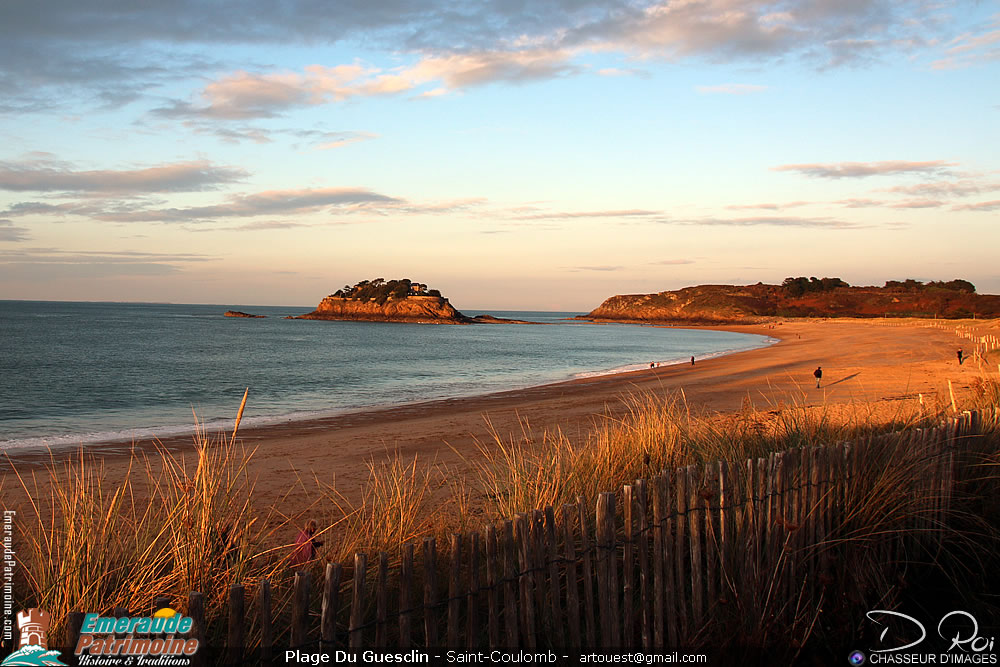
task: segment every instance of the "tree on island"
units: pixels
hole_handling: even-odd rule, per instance
[[[428,290],[426,284],[413,282],[407,278],[387,281],[383,278],[377,278],[373,280],[363,280],[353,286],[346,285],[331,296],[347,299],[363,301],[374,301],[381,305],[390,299],[404,299],[410,296],[428,296],[441,297],[440,291],[435,289]]]

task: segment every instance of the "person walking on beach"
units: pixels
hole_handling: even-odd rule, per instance
[[[304,565],[316,557],[318,547],[322,546],[323,542],[312,538],[317,529],[317,521],[310,519],[299,533],[295,541],[295,548],[292,554],[290,563],[293,568]]]
[[[816,387],[818,390],[821,386],[822,371],[821,367],[817,367],[813,374],[816,380]]]
[[[963,365],[963,350],[958,348],[957,355],[959,365]]]
[[[655,364],[654,362],[650,362],[650,369],[651,369],[655,368]]]
[[[692,366],[695,365],[695,357],[693,356],[692,355],[690,361]]]

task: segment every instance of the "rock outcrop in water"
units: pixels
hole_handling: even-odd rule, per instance
[[[750,323],[776,317],[938,317],[943,318],[1000,317],[1000,296],[975,294],[973,286],[965,281],[923,284],[917,281],[890,282],[884,287],[852,287],[837,279],[822,279],[789,278],[781,285],[758,284],[742,286],[728,285],[703,285],[652,294],[618,295],[609,298],[581,320],[705,324]]]
[[[247,318],[266,318],[267,316],[263,315],[244,313],[246,312],[229,310],[224,313],[224,317]]]
[[[374,321],[424,323],[467,324],[473,321],[458,311],[436,290],[428,290],[426,285],[405,279],[389,281],[376,279],[372,281],[363,281],[353,286],[348,286],[323,299],[315,310],[296,319]]]

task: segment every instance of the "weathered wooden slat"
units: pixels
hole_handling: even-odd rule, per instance
[[[721,569],[717,567],[718,553],[718,547],[717,526],[719,498],[718,487],[718,475],[719,471],[717,463],[709,463],[701,466],[702,483],[698,498],[704,519],[704,528],[703,549],[705,564],[704,576],[706,585],[706,598],[705,603],[706,611],[710,611],[714,608],[717,598],[717,579]]]
[[[406,543],[402,549],[400,569],[399,594],[399,648],[408,648],[412,647],[412,616],[411,603],[414,580],[414,547],[412,543]]]
[[[636,513],[639,521],[637,542],[638,556],[640,599],[640,628],[641,646],[647,650],[652,648],[654,639],[651,596],[650,589],[653,584],[653,573],[650,567],[649,546],[648,487],[646,479],[636,479],[635,484]]]
[[[555,646],[565,646],[564,628],[565,624],[562,612],[558,549],[555,514],[552,506],[546,506],[544,510],[544,540],[546,544],[546,553],[548,570],[549,586],[550,615],[549,624],[551,635],[551,640]]]
[[[450,540],[450,570],[447,611],[447,647],[452,648],[458,648],[459,642],[461,620],[461,574],[462,552],[462,539],[460,534],[452,534]]]
[[[376,578],[376,619],[375,648],[385,648],[388,644],[388,584],[389,554],[383,550],[379,555],[378,567]]]
[[[674,570],[676,581],[676,595],[680,636],[679,642],[683,645],[691,632],[691,617],[688,601],[687,589],[691,584],[686,565],[688,545],[688,513],[687,472],[685,468],[677,468],[673,477],[675,489],[674,497],[676,505],[674,509],[675,518],[674,535],[675,542],[674,557]]]
[[[600,617],[602,628],[602,647],[607,648],[620,648],[621,642],[616,604],[618,599],[616,550],[615,541],[615,495],[610,492],[601,492],[598,497],[596,513],[597,562]]]
[[[497,533],[496,528],[492,523],[486,527],[486,568],[488,643],[489,647],[495,648],[500,646],[500,626],[499,621],[503,611],[501,606],[499,589],[502,583]]]
[[[355,554],[351,612],[350,614],[349,647],[354,649],[364,646],[364,635],[363,631],[365,604],[367,567],[367,555],[362,553]]]
[[[535,621],[536,633],[551,632],[551,627],[545,624],[547,609],[546,600],[545,569],[546,551],[544,545],[544,513],[540,510],[533,510],[530,515],[530,542],[529,557],[531,565],[533,585],[535,597]]]
[[[438,641],[437,606],[436,542],[434,537],[426,537],[423,542],[424,590],[424,613],[425,647],[439,647]]]
[[[478,617],[480,586],[480,560],[481,546],[480,535],[476,532],[471,532],[469,536],[469,560],[468,579],[469,583],[467,596],[466,641],[467,648],[474,648],[480,644],[480,631]]]
[[[274,638],[272,620],[272,595],[270,582],[267,580],[263,580],[260,585],[258,596],[258,604],[260,617],[261,633],[260,648],[261,646],[261,663],[264,665],[270,665],[273,659],[273,644]]]
[[[229,595],[228,616],[227,645],[226,658],[228,663],[234,665],[241,664],[243,660],[243,652],[246,642],[245,588],[241,585],[235,585],[230,587]]]
[[[290,648],[304,647],[307,642],[307,628],[310,592],[311,576],[308,571],[299,571],[295,573],[293,588],[292,615],[290,630]]]
[[[730,599],[730,590],[733,590],[732,573],[736,561],[732,534],[734,530],[736,507],[739,502],[741,486],[737,484],[734,478],[734,473],[739,469],[725,461],[720,461],[718,465],[719,495],[718,518],[718,545],[720,577],[720,594],[723,599]]]
[[[573,528],[575,519],[573,510],[574,506],[570,504],[564,504],[561,508],[564,549],[567,601],[567,610],[569,639],[568,648],[577,648],[582,645],[580,615],[580,609],[577,567],[577,556],[575,546],[575,536]]]
[[[590,641],[596,643],[597,634],[596,623],[596,609],[594,597],[594,572],[592,562],[592,545],[589,535],[585,503],[583,497],[577,497],[577,503],[579,519],[582,566],[583,572],[584,612],[585,628]]]
[[[501,551],[504,555],[505,566],[504,571],[505,576],[504,589],[504,612],[507,646],[519,646],[519,625],[521,613],[518,603],[517,590],[518,573],[516,565],[517,551],[513,530],[513,522],[506,519],[503,524],[503,543]]]
[[[672,491],[669,471],[663,470],[660,475],[662,487],[664,526],[662,545],[662,558],[664,589],[664,618],[666,625],[664,636],[668,645],[672,647],[678,647],[679,643],[681,615],[683,610],[683,598],[678,592],[678,575],[676,571],[680,561],[675,557],[674,526],[676,519],[676,498]]]
[[[653,622],[653,646],[658,648],[664,646],[665,611],[664,596],[665,589],[664,576],[664,541],[665,518],[664,514],[665,478],[661,475],[653,478],[651,486],[652,494],[653,516],[653,604],[652,612]]]
[[[67,636],[66,645],[72,652],[78,644],[85,616],[85,612],[70,612],[67,617]],[[67,660],[66,664],[75,667],[79,664],[79,656],[72,654],[63,658]]]
[[[339,609],[339,592],[342,573],[342,566],[338,563],[327,563],[324,574],[324,587],[321,605],[321,639],[323,647],[330,648],[334,646],[336,641],[336,622]]]
[[[515,532],[515,541],[518,548],[519,562],[518,575],[521,611],[521,636],[525,647],[532,648],[536,647],[535,602],[532,581],[531,569],[533,564],[531,544],[532,540],[530,529],[531,521],[529,515],[521,513],[517,516],[514,522]]]
[[[188,616],[192,618],[192,627],[190,631],[189,636],[199,641],[199,647],[192,659],[192,665],[196,667],[201,667],[207,664],[207,644],[206,640],[207,628],[205,620],[204,595],[200,592],[190,592],[188,598]]]
[[[632,485],[624,485],[622,506],[624,525],[624,551],[622,567],[622,591],[623,595],[622,610],[623,631],[622,646],[628,648],[635,647],[635,619],[634,612],[635,590],[635,549],[634,542],[635,536],[634,523],[634,494]]]
[[[689,545],[690,549],[691,591],[693,630],[699,631],[704,621],[705,609],[705,586],[703,564],[703,548],[702,535],[704,524],[704,514],[701,508],[700,483],[698,466],[693,465],[686,468],[686,473],[688,485],[688,503],[690,514],[688,523],[690,536]]]

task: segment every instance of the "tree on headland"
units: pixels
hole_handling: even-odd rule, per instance
[[[888,289],[894,289],[906,291],[921,291],[927,289],[941,289],[969,293],[976,293],[976,288],[974,284],[964,279],[956,279],[949,281],[930,281],[926,283],[910,278],[903,281],[890,280],[886,282],[884,287]]]
[[[782,282],[782,286],[789,295],[794,297],[801,296],[807,293],[814,292],[823,292],[832,290],[841,287],[849,287],[848,283],[839,278],[831,278],[825,277],[821,279],[814,277],[808,278],[800,276],[801,277],[788,277]]]

